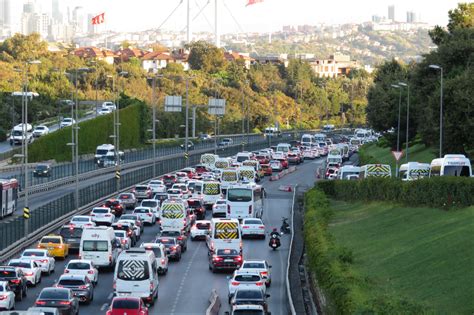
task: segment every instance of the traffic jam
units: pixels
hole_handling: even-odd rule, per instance
[[[167,288],[160,286],[159,278],[167,275],[169,270],[186,254],[189,242],[203,242],[208,253],[208,268],[210,273],[227,272],[228,294],[223,300],[229,303],[230,314],[269,314],[271,299],[266,289],[272,285],[271,261],[254,257],[243,257],[243,239],[268,240],[269,251],[276,250],[280,247],[280,236],[291,233],[288,218],[282,218],[281,228],[267,227],[262,219],[266,194],[261,180],[310,159],[314,159],[327,153],[317,145],[308,145],[280,143],[276,146],[255,152],[241,152],[232,157],[222,157],[212,154],[202,154],[200,164],[177,171],[135,186],[131,191],[121,192],[114,198],[105,200],[85,214],[74,216],[55,233],[44,236],[34,248],[25,249],[20,256],[0,267],[0,310],[20,309],[15,304],[27,297],[28,289],[41,284],[43,277],[54,277],[54,285],[42,288],[33,304],[26,309],[47,314],[78,314],[82,305],[91,303],[94,299],[94,291],[98,289],[102,273],[113,273],[112,298],[103,313],[110,314],[148,314],[158,300],[159,292]],[[158,227],[159,232],[151,237],[152,241],[140,242],[149,227]],[[59,270],[55,265],[58,260],[65,262],[63,270]]]

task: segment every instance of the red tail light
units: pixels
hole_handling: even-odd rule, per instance
[[[37,300],[35,304],[38,305],[46,305],[46,301],[44,301],[38,300],[38,302]]]
[[[262,286],[263,284],[263,282],[258,281],[257,283],[256,281],[256,286]]]
[[[150,291],[153,291],[154,289],[154,284],[152,283],[150,283]]]
[[[242,226],[243,229],[248,229],[250,227],[248,226]]]
[[[263,277],[267,277],[268,276],[268,272],[260,272],[260,275]]]
[[[115,291],[116,287],[116,283],[114,280],[113,284],[113,288]]]
[[[262,225],[258,227],[260,228],[258,229],[262,229],[266,228]]]
[[[176,250],[177,248],[177,246],[172,246],[171,248],[172,250]]]
[[[111,217],[111,215],[110,214],[106,214],[105,217]]]
[[[216,256],[214,254],[213,259],[213,261],[221,261],[224,259],[222,257]]]
[[[87,289],[87,285],[81,285],[83,286],[79,286],[79,290],[80,289],[84,290]]]
[[[152,217],[152,214],[151,213],[147,213],[147,216]]]
[[[112,262],[112,255],[109,255],[109,262]]]
[[[238,262],[242,261],[242,257],[240,256],[238,256],[233,259]]]
[[[233,281],[232,280],[231,285],[236,286],[238,286],[240,283],[237,281]]]
[[[161,264],[165,264],[165,259],[161,259]]]
[[[12,282],[10,283],[16,284],[20,284],[20,280],[18,279],[14,279],[10,281]]]
[[[33,276],[33,272],[25,272],[25,276]]]
[[[59,304],[62,305],[69,305],[72,303],[69,301],[60,301]]]
[[[89,270],[88,273],[89,274],[94,274],[94,271],[93,270]]]
[[[181,240],[183,240],[183,238],[184,237],[180,236],[176,239]]]

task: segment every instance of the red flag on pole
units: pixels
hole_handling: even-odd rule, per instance
[[[246,5],[247,6],[263,2],[265,0],[246,0],[248,1]]]
[[[96,25],[101,24],[105,22],[105,13],[106,12],[102,13],[92,18],[92,25]]]

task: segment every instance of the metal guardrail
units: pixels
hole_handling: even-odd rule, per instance
[[[296,184],[293,191],[293,195],[291,211],[291,237],[289,250],[287,262],[286,275],[286,288],[290,310],[292,315],[296,315],[296,311],[294,306],[293,299],[291,293],[289,277],[290,269],[291,256],[293,244],[294,236],[294,212],[296,193],[298,185],[299,184]]]

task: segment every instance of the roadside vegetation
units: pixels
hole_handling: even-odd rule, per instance
[[[450,211],[445,211],[435,208],[402,206],[388,202],[349,202],[329,200],[322,190],[314,188],[306,194],[305,234],[306,248],[309,260],[309,267],[315,274],[329,301],[327,312],[342,314],[470,314],[474,311],[473,294],[474,273],[472,269],[474,262],[474,240],[471,235],[474,230],[474,206]]]

